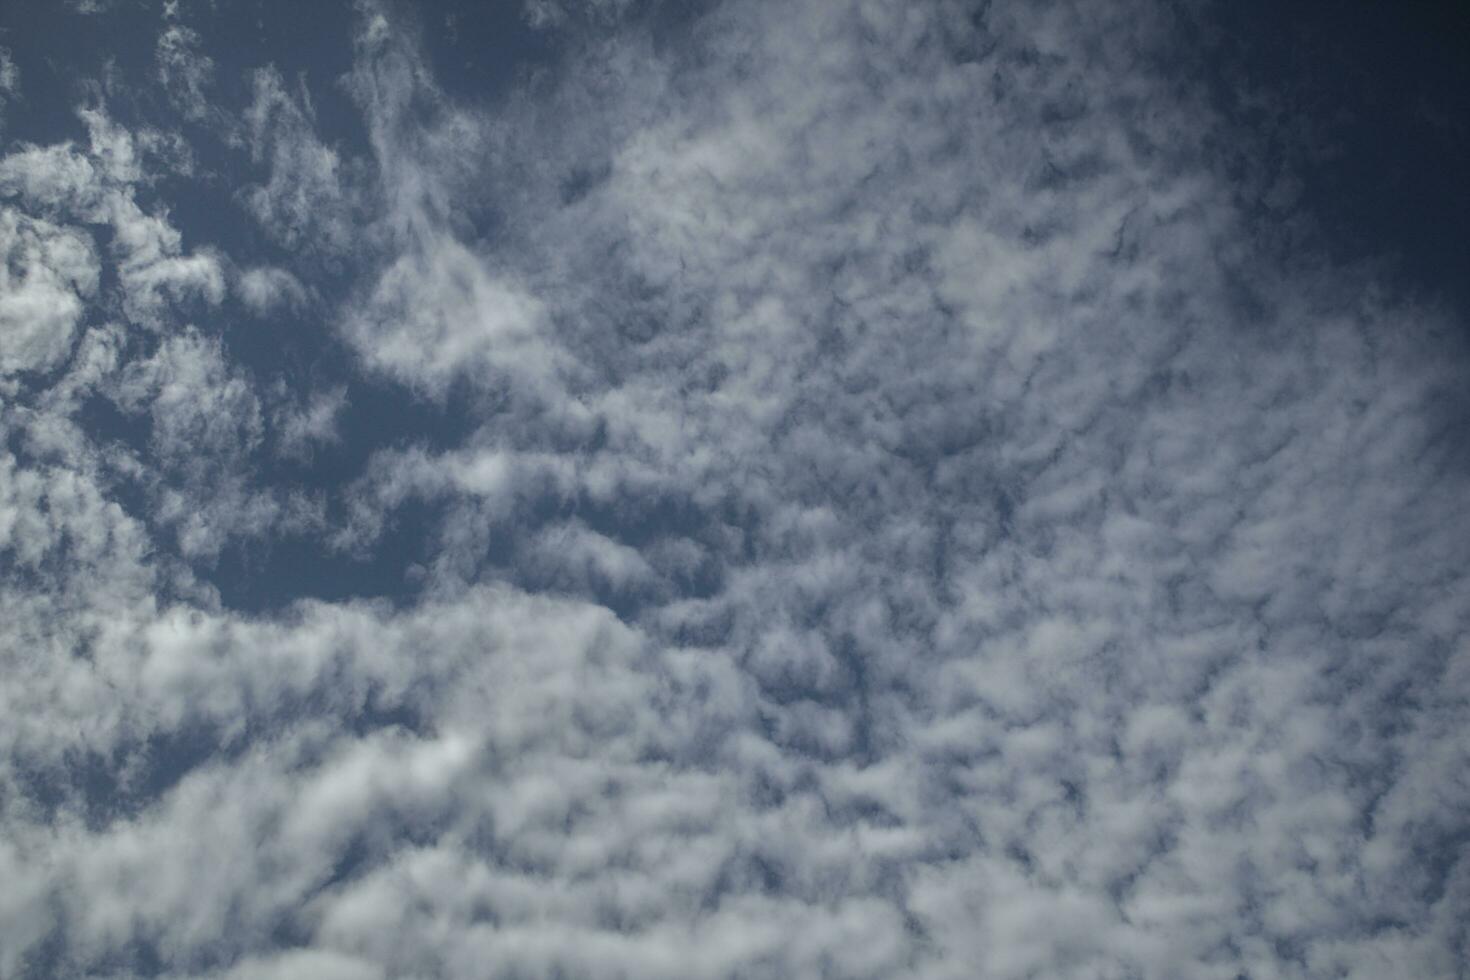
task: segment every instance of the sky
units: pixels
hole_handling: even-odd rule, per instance
[[[973,4],[936,0],[533,0],[493,3],[7,0],[0,21],[0,978],[918,978],[1466,978],[1470,969],[1470,235],[1470,63],[1464,6],[1046,0]]]

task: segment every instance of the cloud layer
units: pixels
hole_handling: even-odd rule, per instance
[[[1126,2],[952,5],[727,2],[678,20],[656,7],[532,5],[524,16],[558,44],[556,61],[482,101],[445,90],[406,11],[361,3],[341,88],[358,111],[362,145],[330,134],[306,81],[269,64],[229,81],[206,28],[160,17],[145,99],[86,102],[73,142],[11,143],[0,168],[0,752],[0,976],[429,977],[1455,977],[1465,968],[1470,887],[1470,579],[1466,575],[1465,348],[1451,316],[1368,269],[1335,267],[1308,230],[1274,235],[1253,218],[1275,175],[1241,177],[1253,138],[1214,114],[1175,46],[1197,14]],[[204,159],[230,159],[229,212],[186,239],[168,148],[180,122]],[[289,601],[263,611],[230,604],[228,576],[283,580]],[[366,570],[394,587],[371,595],[319,580]],[[131,104],[167,106],[177,119],[130,118]]]

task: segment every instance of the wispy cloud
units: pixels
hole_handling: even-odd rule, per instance
[[[211,83],[214,70],[213,60],[199,50],[201,41],[197,32],[183,25],[170,24],[159,37],[156,53],[158,79],[168,93],[173,104],[186,119],[199,120],[206,117],[210,107],[205,91]]]
[[[312,120],[313,108],[305,93],[293,96],[277,69],[264,67],[253,74],[253,101],[244,114],[251,159],[269,167],[268,182],[248,188],[244,193],[245,204],[267,232],[291,250],[313,247],[335,254],[347,248],[351,240],[349,189],[343,187],[344,166],[339,154],[317,137]]]
[[[5,256],[0,268],[0,373],[9,374],[23,370],[38,371],[55,367],[66,355],[77,324],[82,316],[84,301],[97,290],[100,270],[91,241],[74,231],[7,209],[0,210],[0,253]]]
[[[145,156],[130,132],[114,123],[101,108],[84,108],[78,112],[90,135],[87,151],[68,143],[42,147],[27,145],[0,160],[0,194],[44,216],[86,224],[110,226],[110,247],[120,288],[109,295],[129,322],[155,330],[163,328],[172,306],[195,299],[215,305],[223,298],[224,278],[218,257],[207,250],[186,251],[181,236],[163,213],[145,211],[137,202],[137,185],[145,181]],[[90,242],[90,232],[76,230]]]

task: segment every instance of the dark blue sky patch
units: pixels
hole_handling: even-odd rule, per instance
[[[1393,280],[1431,299],[1453,302],[1463,323],[1469,315],[1470,217],[1470,115],[1470,9],[1459,3],[1383,4],[1284,4],[1248,2],[1207,5],[1194,43],[1201,46],[1213,103],[1242,128],[1252,160],[1241,162],[1263,193],[1267,228],[1298,208],[1318,225],[1314,236],[1337,262],[1382,261]]]

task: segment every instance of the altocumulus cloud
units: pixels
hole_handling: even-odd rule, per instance
[[[721,3],[679,12],[634,3],[530,4],[512,25],[538,54],[489,96],[450,86],[431,51],[429,14],[364,0],[330,43],[344,70],[297,73],[269,51],[242,65],[213,15],[165,4],[132,56],[74,92],[71,136],[32,140],[17,120],[36,78],[12,36],[0,61],[0,400],[0,977],[1355,977],[1463,977],[1470,894],[1470,593],[1464,337],[1452,313],[1364,267],[1336,267],[1305,219],[1280,236],[1259,218],[1276,174],[1255,177],[1253,136],[1217,115],[1175,45],[1199,11],[1140,3]],[[137,16],[86,3],[78,21]]]

